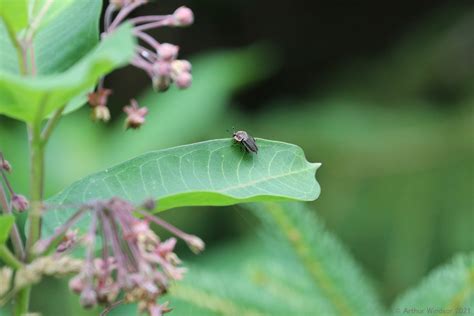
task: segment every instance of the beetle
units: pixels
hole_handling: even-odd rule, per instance
[[[252,152],[256,154],[257,154],[258,150],[255,139],[251,136],[245,131],[234,131],[233,134],[233,139],[238,143],[242,144],[244,149],[248,152]]]

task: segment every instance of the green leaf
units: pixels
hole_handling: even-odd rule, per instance
[[[148,153],[88,177],[73,184],[65,190],[47,201],[54,208],[45,214],[44,220],[46,231],[50,232],[65,221],[71,214],[71,210],[63,209],[69,205],[76,206],[88,201],[119,196],[137,204],[149,198],[158,200],[157,210],[160,211],[176,207],[196,205],[228,205],[245,202],[280,200],[299,200],[308,201],[315,200],[321,191],[315,179],[315,172],[320,164],[307,162],[302,149],[294,145],[280,142],[258,139],[257,143],[260,149],[258,155],[245,152],[230,139],[220,139],[187,145]],[[55,204],[58,208],[54,209]]]
[[[14,118],[30,122],[39,118],[43,118],[55,110],[63,106],[79,94],[97,82],[99,78],[116,68],[125,65],[133,54],[134,42],[130,25],[126,24],[102,41],[97,47],[81,60],[65,72],[53,75],[32,77],[23,77],[9,73],[3,73],[0,78],[0,114],[5,114]]]
[[[81,12],[81,9],[86,9],[87,7],[94,16],[95,14],[91,12],[98,12],[100,15],[101,2],[93,0],[83,0],[79,1],[69,0],[29,0],[29,4],[31,9],[30,20],[32,21],[40,15],[42,10],[46,9],[44,14],[40,21],[39,28],[45,27],[59,15],[66,11],[66,14],[62,17],[60,19],[65,22],[70,18],[73,16],[67,16],[67,11],[73,12],[77,15],[84,15],[84,12]],[[79,7],[76,4],[81,3]]]
[[[261,218],[265,229],[255,238],[244,243],[227,245],[210,254],[206,253],[189,268],[189,272],[182,281],[174,284],[170,291],[169,302],[178,314],[194,316],[201,315],[352,315],[385,315],[385,311],[372,286],[348,252],[334,236],[326,231],[320,221],[313,212],[301,203],[261,203],[248,205],[257,216]]]
[[[420,314],[440,315],[469,314],[474,306],[474,253],[463,255],[458,255],[449,265],[439,268],[433,272],[415,288],[409,291],[396,301],[393,307],[393,315],[399,315],[403,314],[410,315]]]
[[[15,219],[13,215],[4,215],[0,216],[0,245],[5,243],[8,240],[10,232],[12,228],[15,221]]]
[[[0,0],[0,16],[3,20],[6,26],[12,33],[12,35],[24,28],[28,25],[28,0]]]
[[[99,24],[101,8],[101,1],[89,0],[76,1],[66,0],[52,2],[43,18],[33,38],[33,43],[36,69],[38,75],[57,73],[66,70],[72,66],[93,48],[97,45],[99,38]],[[16,50],[11,36],[16,37],[5,23],[0,23],[0,41],[1,47],[0,70],[11,73],[20,74],[19,67],[18,51]],[[39,11],[47,0],[31,0],[29,5],[34,17]]]

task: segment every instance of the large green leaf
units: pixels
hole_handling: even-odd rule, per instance
[[[33,77],[24,77],[10,73],[2,73],[0,79],[0,114],[5,114],[12,117],[29,122],[45,116],[64,105],[86,89],[96,83],[98,79],[115,68],[125,65],[133,55],[134,42],[130,25],[124,25],[111,35],[107,37],[91,52],[67,71],[58,74]]]
[[[3,215],[1,216],[0,217],[0,245],[5,243],[7,240],[9,235],[15,221],[15,219],[13,215]]]
[[[393,315],[413,315],[417,314],[442,315],[470,314],[474,305],[474,253],[463,255],[458,255],[449,265],[440,268],[432,273],[417,287],[409,291],[395,302],[393,309]]]
[[[160,211],[176,207],[196,205],[229,205],[242,202],[280,200],[299,200],[308,201],[316,199],[321,191],[315,179],[315,172],[320,164],[307,162],[301,148],[291,144],[261,139],[256,140],[260,149],[258,155],[245,152],[230,139],[220,139],[187,145],[148,153],[78,181],[62,192],[47,201],[53,208],[45,214],[44,221],[46,230],[50,232],[65,221],[72,213],[67,208],[68,204],[76,206],[87,201],[118,196],[139,204],[149,197],[158,200],[157,210]]]
[[[70,0],[52,1],[51,2],[33,38],[36,69],[38,74],[47,74],[56,73],[66,70],[79,60],[97,44],[99,39],[99,24],[101,8],[101,1],[91,0],[74,1]],[[18,37],[17,30],[12,29],[11,25],[4,20],[0,25],[0,41],[1,47],[0,54],[0,70],[12,73],[19,74],[19,68],[18,53],[15,49],[11,36]],[[0,0],[6,2],[5,9],[13,5],[14,9],[3,13],[14,21],[20,21],[14,15],[23,13],[27,10],[16,7],[23,1],[11,0]],[[29,5],[32,17],[37,16],[45,3],[50,1],[42,0],[31,0]]]

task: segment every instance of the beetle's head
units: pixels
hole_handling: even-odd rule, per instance
[[[248,138],[248,134],[244,131],[237,131],[233,133],[233,136],[234,140],[238,141],[239,142],[243,141],[244,139]]]

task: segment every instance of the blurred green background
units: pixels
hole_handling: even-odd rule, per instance
[[[106,87],[114,90],[111,102],[114,120],[108,125],[95,124],[88,119],[89,111],[87,107],[66,116],[53,137],[47,151],[47,196],[54,194],[77,179],[147,151],[214,138],[229,137],[228,128],[245,129],[254,136],[296,143],[304,149],[309,161],[323,162],[318,177],[322,190],[321,197],[311,205],[330,230],[341,239],[374,282],[385,303],[389,305],[395,296],[416,283],[429,271],[457,253],[474,249],[474,9],[471,1],[405,1],[393,3],[370,1],[359,2],[283,1],[238,1],[197,0],[193,1],[158,1],[138,10],[137,15],[171,12],[179,5],[186,4],[194,10],[197,22],[190,28],[155,32],[158,39],[181,45],[181,57],[190,59],[193,64],[193,87],[184,91],[171,90],[163,94],[152,92],[146,75],[129,66],[106,78]],[[199,257],[191,256],[184,247],[180,253],[187,261],[199,261],[225,247],[226,243],[237,243],[253,234],[258,223],[250,213],[237,207],[221,208],[194,208],[174,210],[162,214],[168,221],[204,238],[209,250]],[[0,149],[14,165],[13,185],[20,192],[28,192],[26,128],[21,124],[0,116]],[[121,109],[133,96],[151,109],[146,124],[140,131],[124,131]],[[56,315],[46,300],[49,295],[63,295],[64,284],[52,280],[35,291],[34,305],[48,315]],[[77,296],[66,299],[76,306]]]

